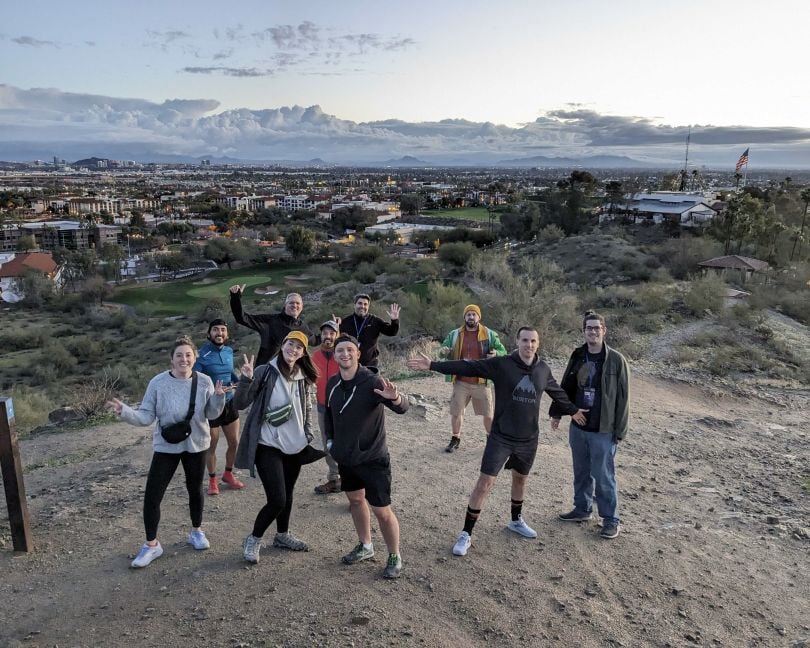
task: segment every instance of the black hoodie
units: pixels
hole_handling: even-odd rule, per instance
[[[260,346],[254,366],[265,364],[277,354],[284,339],[291,330],[299,330],[305,333],[312,344],[314,340],[310,328],[299,318],[294,318],[286,314],[283,308],[279,314],[262,314],[254,315],[243,312],[240,293],[230,293],[230,307],[236,322],[254,330],[260,334]]]
[[[407,410],[409,405],[404,395],[399,405],[394,405],[390,399],[381,398],[373,389],[382,389],[383,385],[376,368],[359,366],[352,381],[343,381],[339,373],[328,381],[326,390],[325,431],[327,439],[332,439],[331,455],[338,464],[354,466],[383,458],[388,454],[384,422],[384,406],[401,415]]]
[[[493,381],[495,392],[495,408],[491,432],[507,442],[516,444],[537,441],[539,436],[539,410],[541,394],[545,391],[566,414],[575,414],[579,409],[570,402],[566,394],[555,381],[547,364],[537,356],[531,365],[525,364],[515,350],[510,355],[479,360],[468,360],[431,362],[430,369],[443,374],[485,378]]]

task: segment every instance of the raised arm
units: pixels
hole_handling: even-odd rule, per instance
[[[240,285],[235,285],[230,287],[230,307],[233,315],[236,322],[249,328],[256,331],[260,331],[260,324],[253,315],[244,312],[241,303],[241,296],[245,288],[245,284]]]

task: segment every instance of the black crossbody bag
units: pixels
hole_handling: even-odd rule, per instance
[[[192,430],[190,422],[195,412],[195,406],[197,386],[197,372],[195,371],[192,376],[191,393],[189,401],[189,407],[185,419],[166,426],[161,425],[161,434],[166,442],[173,444],[181,443],[191,435]]]

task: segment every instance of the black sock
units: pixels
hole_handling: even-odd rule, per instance
[[[523,500],[517,500],[511,499],[511,517],[512,521],[517,521],[521,515],[522,511]]]
[[[463,530],[464,531],[471,535],[475,524],[480,514],[481,510],[472,509],[469,505],[467,508]]]
[[[232,472],[233,468],[234,467],[225,467],[225,472]]]
[[[209,471],[209,478],[214,478],[216,477],[216,473],[210,473]]]

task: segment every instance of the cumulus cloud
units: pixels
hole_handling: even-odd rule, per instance
[[[317,106],[295,106],[260,110],[240,109],[217,112],[218,102],[205,99],[191,100],[173,99],[158,103],[142,100],[69,93],[53,89],[23,89],[0,84],[0,147],[5,151],[24,151],[42,157],[48,152],[35,146],[58,148],[62,157],[77,157],[69,152],[85,151],[92,144],[100,156],[112,145],[155,155],[226,155],[247,160],[304,160],[316,157],[335,162],[377,162],[410,154],[435,163],[461,162],[487,164],[505,160],[531,160],[538,154],[550,157],[578,157],[592,155],[623,155],[667,165],[681,163],[686,130],[679,126],[659,125],[640,117],[605,115],[579,108],[550,111],[532,122],[515,128],[490,122],[476,122],[459,118],[415,123],[395,119],[359,123],[329,114]],[[810,159],[810,130],[793,128],[775,129],[719,127],[708,125],[691,128],[696,164],[733,164],[744,146],[756,146],[757,159],[766,161],[768,153],[785,160]],[[225,73],[229,68],[218,67],[197,73]]]

